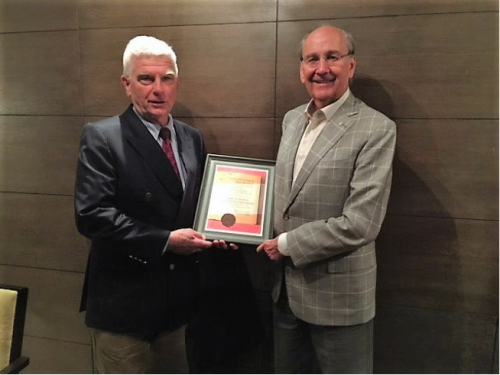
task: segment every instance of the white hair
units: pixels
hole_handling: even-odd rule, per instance
[[[139,56],[143,55],[150,56],[166,56],[171,60],[174,66],[174,70],[176,77],[178,74],[177,57],[171,46],[170,46],[165,42],[154,37],[150,36],[136,36],[128,42],[123,55],[123,76],[129,77],[131,73],[131,60],[132,56]]]
[[[355,55],[356,46],[356,42],[354,38],[351,33],[341,28],[328,24],[322,24],[322,25],[313,30],[310,31],[306,33],[306,34],[300,42],[299,45],[299,57],[301,62],[303,59],[303,47],[307,38],[308,38],[310,34],[319,29],[325,27],[337,29],[342,33],[346,40],[348,49],[348,54],[351,55]]]

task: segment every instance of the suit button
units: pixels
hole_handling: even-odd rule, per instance
[[[147,201],[151,201],[153,196],[152,195],[150,192],[147,192],[145,195],[146,202]]]
[[[169,267],[170,270],[174,270],[175,269],[175,265],[174,264],[170,264]]]
[[[288,214],[284,214],[283,217],[284,220],[287,221],[289,220],[289,215]]]

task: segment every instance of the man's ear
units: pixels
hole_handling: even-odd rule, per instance
[[[299,73],[301,83],[304,84],[306,80],[305,74],[304,73],[302,69],[303,68],[300,68]]]
[[[129,88],[130,84],[130,82],[127,77],[126,78],[123,74],[121,77],[121,82],[124,87],[126,93],[128,97],[129,96],[130,96]]]
[[[356,67],[357,59],[356,61],[356,56],[352,56],[349,63],[349,77],[351,80],[354,76],[355,71]]]

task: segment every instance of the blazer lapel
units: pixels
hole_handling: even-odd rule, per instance
[[[190,141],[182,126],[174,119],[174,123],[179,155],[185,171],[186,173],[185,186],[183,198],[180,207],[176,222],[176,227],[180,227],[182,222],[183,223],[191,221],[190,216],[192,212],[192,206],[194,203],[195,195],[198,167],[195,152],[193,145]]]
[[[196,170],[197,172],[196,158],[194,158],[194,152],[192,143],[188,141],[188,139],[182,126],[180,126],[174,118],[174,128],[175,128],[177,144],[179,155],[185,171],[186,171],[186,191],[189,184],[190,186],[195,176]]]
[[[182,200],[183,191],[181,183],[178,179],[172,166],[164,154],[161,148],[148,131],[142,122],[135,113],[130,105],[129,107],[120,117],[120,121],[124,129],[124,138],[130,143],[149,165],[167,191],[178,200]]]
[[[339,109],[336,114],[332,117],[316,140],[307,156],[299,173],[292,187],[288,202],[289,206],[296,197],[304,185],[317,164],[325,155],[341,138],[353,123],[351,117],[359,113],[355,107],[355,97],[351,94],[343,105]],[[294,149],[296,153],[297,148]]]
[[[287,153],[283,156],[283,160],[285,160],[284,171],[284,181],[291,181],[285,188],[289,193],[292,185],[295,160],[300,141],[305,130],[307,122],[307,120],[302,113],[290,126],[294,128],[291,140],[288,148],[287,149]]]

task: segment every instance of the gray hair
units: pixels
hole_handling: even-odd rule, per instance
[[[176,77],[178,74],[177,57],[171,46],[170,46],[165,42],[154,37],[150,36],[136,36],[128,42],[123,55],[123,74],[125,77],[129,77],[131,73],[131,60],[132,56],[139,56],[143,55],[150,56],[165,56],[170,59],[174,66],[174,70]]]
[[[311,33],[320,28],[325,27],[329,27],[338,29],[344,36],[346,38],[348,50],[348,54],[351,55],[355,55],[356,43],[354,38],[351,33],[341,28],[326,24],[325,24],[318,27],[313,30],[310,30],[302,39],[299,44],[299,57],[301,62],[303,59],[302,52],[304,43]]]

